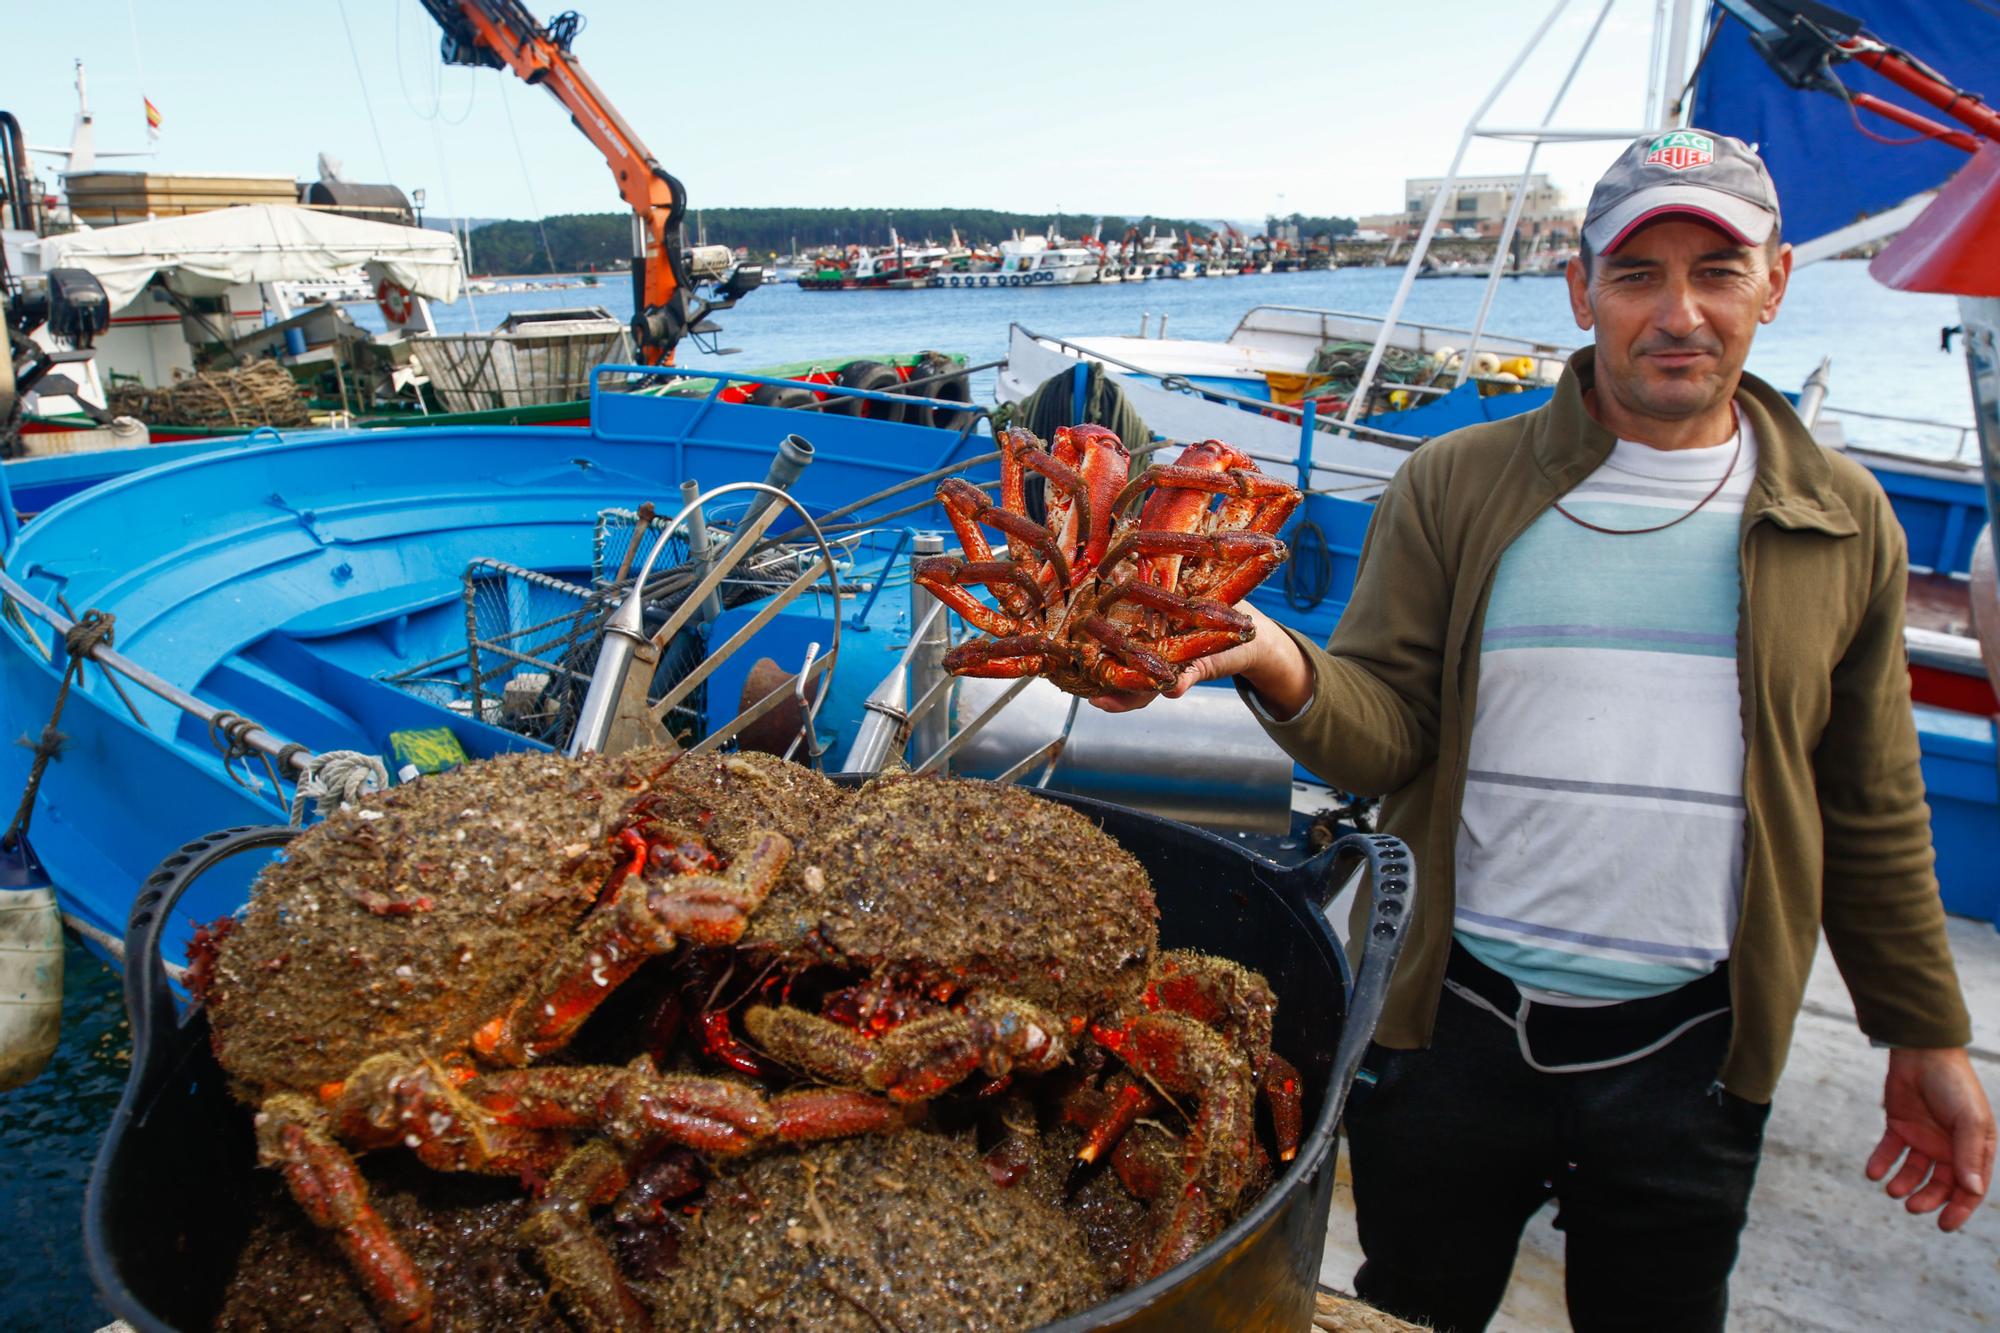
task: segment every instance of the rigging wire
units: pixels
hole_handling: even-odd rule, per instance
[[[557,269],[552,250],[546,230],[544,214],[540,207],[533,184],[532,177],[511,111],[511,103],[504,87],[500,90],[499,97],[504,110],[530,204],[536,219],[536,226],[550,273],[555,274]]]
[[[468,119],[476,99],[477,70],[468,67],[468,97],[464,111],[455,118],[442,116],[442,74],[444,63],[442,58],[429,62],[427,78],[432,102],[428,111],[422,108],[408,86],[401,45],[401,23],[405,5],[399,1],[395,11],[394,49],[399,90],[407,107],[417,118],[427,121],[441,120],[450,125],[462,124]]]
[[[340,14],[344,30],[373,135],[381,161],[384,181],[394,181],[394,175],[390,168],[388,159],[362,66],[345,7],[345,0],[336,0],[336,6]]]

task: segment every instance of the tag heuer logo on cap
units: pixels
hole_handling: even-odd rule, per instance
[[[1653,141],[1644,160],[1645,165],[1662,165],[1677,171],[1708,165],[1714,161],[1714,141],[1707,136],[1686,131],[1677,131],[1663,136]]]

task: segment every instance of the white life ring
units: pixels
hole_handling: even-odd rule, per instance
[[[376,293],[378,307],[386,320],[393,325],[401,326],[407,323],[414,309],[414,297],[408,289],[384,277],[377,282]]]

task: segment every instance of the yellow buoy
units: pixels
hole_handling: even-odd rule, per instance
[[[39,1076],[58,1044],[63,978],[63,941],[60,915],[53,888],[0,891],[0,1092],[22,1086]]]
[[[1526,379],[1533,375],[1535,370],[1535,363],[1533,358],[1525,356],[1517,356],[1500,361],[1498,368],[1499,372],[1511,375],[1519,379]]]

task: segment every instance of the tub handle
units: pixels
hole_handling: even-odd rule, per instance
[[[1338,1124],[1356,1074],[1381,1015],[1394,969],[1401,952],[1416,897],[1416,866],[1404,841],[1386,834],[1351,833],[1342,837],[1323,855],[1309,895],[1322,910],[1338,892],[1357,865],[1367,867],[1370,902],[1360,960],[1348,998],[1347,1012],[1330,1074],[1329,1095],[1333,1098],[1334,1122]]]
[[[200,876],[223,861],[243,852],[284,846],[303,830],[289,826],[245,826],[215,832],[190,842],[165,858],[143,882],[141,893],[134,899],[125,934],[124,998],[132,1030],[133,1067],[128,1086],[150,1090],[164,1070],[157,1068],[170,1053],[168,1037],[180,1018],[160,949],[161,939],[176,903]]]

